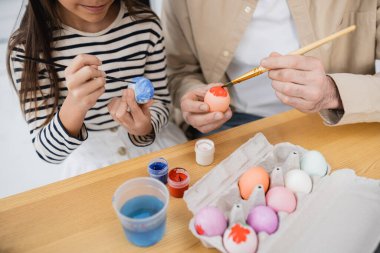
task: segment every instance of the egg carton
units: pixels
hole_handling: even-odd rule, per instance
[[[278,230],[272,236],[262,231],[258,235],[258,247],[257,252],[354,252],[373,252],[380,240],[380,181],[356,176],[354,171],[349,169],[342,169],[330,174],[331,169],[328,165],[328,173],[325,177],[312,176],[313,187],[311,193],[295,193],[297,201],[296,210],[290,214],[282,211],[278,212],[279,222]],[[230,212],[233,206],[238,203],[242,204],[244,211],[244,219],[246,219],[251,208],[260,205],[266,205],[265,194],[262,187],[256,187],[249,200],[242,200],[238,186],[239,177],[246,171],[254,166],[263,166],[271,176],[271,187],[284,185],[283,177],[286,172],[293,169],[300,169],[300,161],[307,150],[299,146],[289,143],[280,143],[272,146],[262,133],[258,133],[216,166],[185,193],[184,199],[189,209],[194,215],[201,209],[207,206],[217,207],[224,212],[225,216],[230,218]],[[194,217],[190,220],[189,228],[195,237],[199,239],[206,248],[214,248],[221,252],[228,252],[224,249],[222,236],[207,237],[198,234],[195,229]]]

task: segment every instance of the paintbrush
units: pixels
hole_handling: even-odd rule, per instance
[[[18,58],[24,60],[29,60],[48,65],[53,66],[60,68],[66,68],[67,66],[53,62],[49,62],[49,61],[43,59],[30,57],[18,54],[16,54],[16,58]],[[118,78],[113,77],[108,75],[106,75],[105,78],[109,80],[119,81],[129,83],[134,83],[134,82]],[[136,60],[138,59],[133,59]]]
[[[302,55],[320,46],[333,40],[349,33],[355,30],[357,26],[353,25],[342,30],[324,38],[314,42],[308,45],[290,53],[287,55]],[[231,81],[223,85],[222,87],[231,87],[235,84],[239,83],[257,76],[269,71],[269,69],[267,69],[261,66],[259,66],[255,68],[246,73]]]

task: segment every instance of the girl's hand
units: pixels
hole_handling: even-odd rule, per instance
[[[334,81],[330,77],[326,75],[322,62],[318,59],[313,57],[293,55],[287,55],[283,56],[273,52],[269,57],[265,59],[261,62],[261,66],[270,69],[268,76],[272,81],[272,86],[274,89],[278,98],[285,104],[289,105],[303,112],[317,112],[323,109],[335,109],[342,108],[342,104],[339,93]]]
[[[81,111],[85,113],[94,106],[100,96],[104,93],[105,89],[105,73],[97,68],[101,65],[101,61],[97,57],[90,55],[82,54],[75,57],[70,65],[65,69],[65,73],[66,83],[68,90],[68,94],[65,102],[70,104],[74,106]]]
[[[137,135],[141,136],[149,134],[152,132],[153,128],[151,124],[151,117],[149,109],[153,102],[152,100],[149,102],[140,106],[136,103],[134,91],[131,89],[124,89],[123,93],[121,98],[116,98],[112,99],[108,105],[108,109],[110,113],[114,120],[127,129],[128,132],[133,135]]]
[[[90,55],[82,55],[79,55],[73,59],[72,63],[65,69],[65,75],[68,94],[59,112],[59,116],[64,127],[68,133],[72,136],[78,137],[80,130],[82,127],[85,116],[89,109],[94,106],[98,98],[105,92],[105,72],[98,70],[98,66],[100,66],[101,62],[97,57]]]

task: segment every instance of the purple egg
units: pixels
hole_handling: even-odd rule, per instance
[[[251,226],[257,233],[264,232],[268,234],[272,234],[273,233],[277,230],[279,221],[276,213],[272,208],[265,206],[258,206],[254,208],[253,208],[250,212],[247,219],[247,224]]]
[[[206,236],[218,236],[223,234],[227,227],[227,220],[222,211],[215,207],[205,207],[198,212],[195,217],[195,228],[198,234]]]

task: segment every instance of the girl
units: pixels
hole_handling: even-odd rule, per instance
[[[167,86],[166,63],[161,26],[157,17],[147,8],[134,0],[30,0],[19,27],[11,37],[8,44],[8,72],[19,95],[19,99],[29,127],[35,149],[40,158],[51,163],[60,163],[64,161],[65,177],[75,175],[176,144],[186,140],[182,132],[172,123],[168,123],[171,101]],[[128,83],[119,80],[130,80],[139,76],[144,76],[152,81],[155,88],[155,94],[152,101],[141,106],[135,103],[133,90],[127,89]],[[52,64],[59,64],[67,67],[57,67]]]

